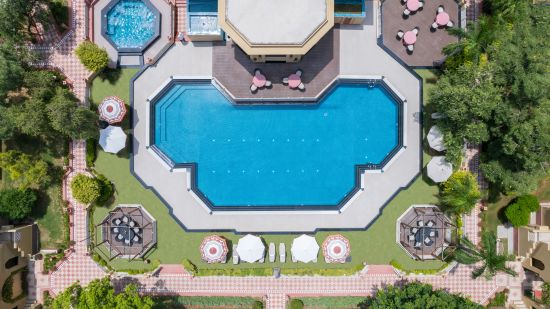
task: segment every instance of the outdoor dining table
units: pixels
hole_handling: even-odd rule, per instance
[[[436,15],[436,23],[440,26],[444,26],[448,24],[450,20],[449,14],[445,12],[441,12]]]
[[[420,7],[420,1],[418,0],[407,0],[406,5],[407,9],[413,12],[417,11]]]
[[[299,86],[301,82],[301,77],[297,74],[291,74],[288,78],[288,83],[290,88],[295,88],[299,87]]]
[[[263,74],[259,73],[258,73],[256,74],[255,74],[252,81],[255,86],[259,88],[261,88],[265,86],[267,81],[265,76]]]
[[[417,38],[416,34],[412,31],[408,31],[404,34],[403,39],[404,43],[407,45],[412,45],[416,43]]]

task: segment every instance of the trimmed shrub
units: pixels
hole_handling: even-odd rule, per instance
[[[539,202],[536,196],[532,195],[524,195],[515,199],[511,204],[507,206],[504,212],[507,219],[514,227],[518,227],[528,225],[530,217],[530,213],[538,210],[540,206]]]
[[[96,179],[99,183],[100,185],[100,195],[95,202],[96,205],[101,206],[105,205],[109,200],[112,196],[114,192],[114,188],[112,182],[105,177],[104,175],[100,174],[96,174]]]
[[[93,72],[98,72],[105,68],[109,63],[109,57],[106,49],[100,47],[94,43],[89,41],[84,41],[76,48],[75,53],[83,65],[89,70]]]
[[[253,304],[252,309],[262,309],[264,308],[264,304],[260,301],[255,301]]]
[[[550,283],[546,282],[545,282],[542,287],[542,300],[541,298],[542,303],[546,305],[550,305]]]
[[[85,204],[89,204],[94,202],[100,197],[101,193],[101,186],[99,181],[94,178],[87,176],[83,174],[79,174],[72,180],[71,185],[72,194],[75,199],[80,202]]]
[[[299,299],[292,299],[289,304],[289,309],[300,309],[304,308],[304,303]]]
[[[7,218],[11,220],[21,220],[29,216],[32,210],[35,205],[37,200],[37,196],[35,192],[31,190],[27,189],[23,190],[17,189],[7,189],[0,191],[0,216]]]
[[[191,261],[187,259],[184,259],[182,262],[183,267],[194,276],[197,275],[198,271],[197,267]]]
[[[87,165],[89,168],[94,167],[97,156],[97,143],[95,139],[88,139],[86,145],[86,161]]]

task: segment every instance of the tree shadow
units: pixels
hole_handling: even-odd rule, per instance
[[[116,83],[119,79],[121,77],[122,73],[121,69],[116,69],[106,68],[97,76],[103,81],[107,81],[112,85],[116,84]]]
[[[46,215],[49,204],[50,206],[51,199],[47,193],[45,191],[41,190],[37,190],[33,191],[37,194],[37,202],[33,208],[31,212],[30,216],[35,219],[40,219],[44,217]]]

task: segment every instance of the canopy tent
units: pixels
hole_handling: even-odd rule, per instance
[[[200,246],[200,250],[202,259],[208,263],[224,263],[226,260],[228,249],[226,241],[221,237],[216,235],[212,235],[204,238]]]
[[[238,244],[236,250],[241,260],[246,262],[253,263],[264,258],[265,247],[262,241],[259,237],[249,234],[239,239]]]
[[[307,263],[312,261],[316,261],[319,249],[319,246],[316,241],[314,237],[303,234],[297,238],[294,239],[292,244],[291,251],[293,259],[302,262]]]
[[[446,181],[451,175],[453,171],[452,164],[447,161],[444,156],[436,156],[431,159],[427,166],[427,171],[428,177],[432,179],[433,181],[438,183]]]
[[[343,235],[338,234],[328,236],[322,244],[323,254],[327,263],[345,263],[350,254],[351,248],[349,241]]]
[[[127,137],[122,128],[113,126],[108,126],[107,128],[100,130],[100,138],[99,143],[105,152],[113,153],[117,153],[125,147]]]
[[[100,114],[100,118],[106,121],[111,124],[121,122],[126,114],[126,108],[125,104],[123,100],[115,96],[111,96],[103,99],[101,103],[98,108]]]
[[[446,150],[446,148],[444,144],[443,134],[440,130],[436,125],[435,125],[430,128],[430,129],[427,136],[427,140],[431,148],[435,150],[440,152]]]

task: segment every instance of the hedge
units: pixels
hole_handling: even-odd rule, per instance
[[[14,303],[19,300],[23,298],[27,295],[27,284],[28,284],[26,279],[27,275],[28,268],[24,267],[11,273],[5,281],[2,287],[2,298],[3,302],[8,303]],[[13,285],[14,283],[13,276],[17,274],[21,272],[21,277],[22,291],[20,295],[17,295],[14,299],[13,294]]]
[[[109,63],[109,57],[106,49],[100,47],[94,43],[89,41],[84,41],[76,48],[75,53],[83,65],[89,70],[93,72],[98,72],[105,68]]]
[[[440,272],[448,266],[447,262],[440,267],[436,269],[407,269],[401,264],[395,260],[391,260],[390,263],[393,267],[399,270],[408,274],[436,274]]]
[[[92,168],[90,167],[94,167],[96,159],[97,159],[97,143],[95,139],[88,139],[86,143],[86,159],[87,167]]]
[[[101,193],[101,184],[94,178],[87,176],[83,174],[79,174],[74,177],[70,184],[72,193],[74,198],[78,201],[84,204],[89,204],[94,202],[100,197]]]
[[[506,217],[511,224],[515,227],[525,226],[529,224],[530,217],[530,213],[538,210],[540,206],[539,202],[536,196],[532,195],[524,195],[517,198],[510,204],[506,208],[504,212]]]
[[[358,308],[358,305],[366,299],[364,297],[341,296],[343,297],[304,297],[299,299],[304,303],[305,307],[322,308]]]
[[[298,299],[294,298],[296,299],[291,299],[291,300],[288,307],[290,308],[288,309],[300,309],[304,308],[304,304],[302,300]]]

